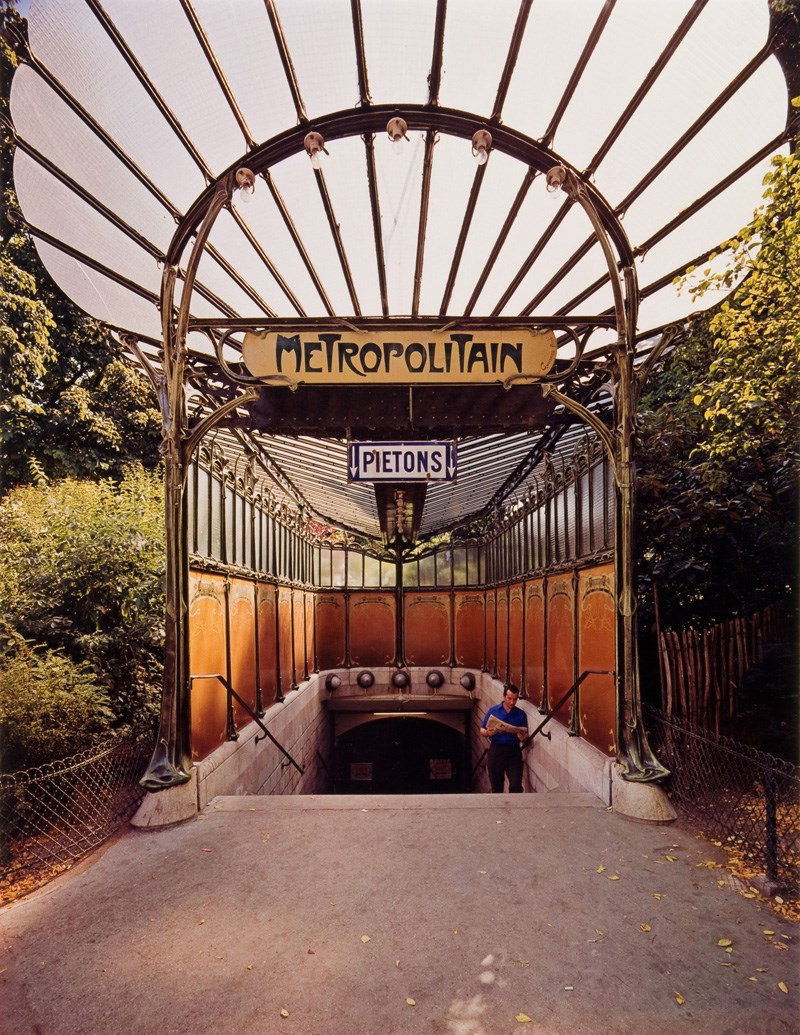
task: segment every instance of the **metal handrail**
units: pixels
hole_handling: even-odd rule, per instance
[[[578,678],[557,703],[547,711],[543,720],[539,725],[522,743],[521,747],[527,747],[539,733],[551,741],[551,733],[542,732],[544,728],[551,720],[567,700],[573,695],[575,696],[575,704],[569,731],[569,736],[578,736],[580,732],[579,727],[579,705],[580,697],[579,692],[581,684],[591,674],[616,676],[615,670],[584,670]]]
[[[301,775],[305,771],[304,767],[298,764],[285,748],[276,739],[267,728],[255,712],[232,687],[227,678],[219,674],[210,674],[192,675],[189,681],[191,686],[194,680],[201,679],[216,679],[223,684],[227,692],[227,736],[229,740],[238,740],[238,732],[235,726],[232,701],[233,697],[263,732],[262,736],[256,735],[255,744],[268,737],[272,742],[298,771]]]

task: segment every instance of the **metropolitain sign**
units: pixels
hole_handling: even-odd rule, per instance
[[[556,341],[554,332],[512,328],[469,332],[388,330],[384,333],[345,331],[284,333],[279,330],[246,334],[243,347],[244,364],[253,376],[302,384],[329,385],[352,384],[472,384],[513,383],[518,379],[535,379],[548,374],[556,359]]]

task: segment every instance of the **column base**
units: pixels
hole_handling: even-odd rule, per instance
[[[147,792],[140,806],[130,821],[132,826],[143,829],[164,827],[195,818],[198,813],[198,788],[197,767],[192,767],[189,781],[157,792]]]
[[[612,807],[614,812],[631,819],[654,823],[670,823],[676,820],[677,814],[662,787],[650,782],[634,782],[625,780],[622,775],[622,767],[618,762],[612,765],[611,793]]]

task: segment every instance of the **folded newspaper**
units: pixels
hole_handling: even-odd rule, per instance
[[[522,732],[527,736],[528,732],[526,727],[521,727],[509,724],[501,720],[495,716],[490,716],[487,724],[487,728],[491,734],[502,732],[505,733],[518,734]]]

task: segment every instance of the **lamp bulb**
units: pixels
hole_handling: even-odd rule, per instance
[[[321,169],[321,163],[320,152],[318,151],[311,154],[310,157],[311,164],[314,169],[317,170]]]
[[[479,149],[476,153],[476,160],[478,165],[485,165],[488,159],[488,152],[484,149]]]

